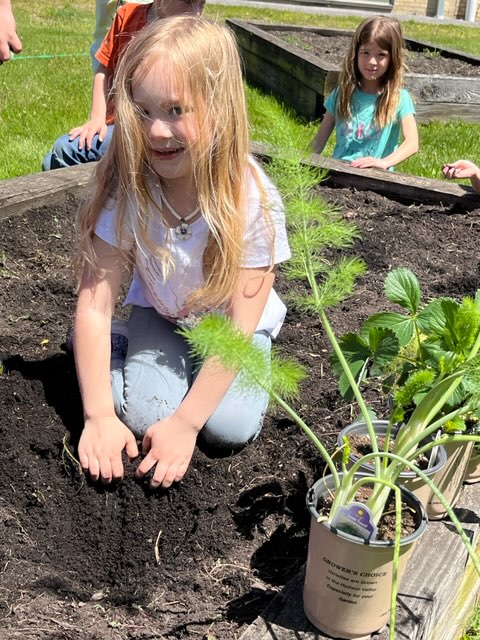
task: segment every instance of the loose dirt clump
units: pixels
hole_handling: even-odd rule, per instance
[[[305,507],[305,492],[323,468],[312,446],[287,417],[271,410],[259,440],[235,455],[215,458],[197,449],[185,479],[169,491],[152,493],[146,485],[132,481],[133,465],[127,465],[125,481],[111,488],[91,484],[79,471],[74,455],[83,420],[73,360],[65,351],[65,335],[71,323],[75,300],[70,264],[76,201],[68,196],[64,202],[0,221],[0,346],[5,371],[0,377],[0,539],[0,640],[105,640],[206,638],[208,632],[218,640],[235,640],[306,560],[308,517]],[[346,217],[354,220],[363,234],[351,251],[365,259],[369,272],[358,284],[353,296],[329,314],[337,333],[355,329],[366,316],[384,306],[383,282],[388,269],[405,265],[417,272],[426,298],[433,295],[472,296],[480,286],[478,239],[480,209],[470,213],[431,206],[406,206],[370,192],[320,187],[317,193],[338,203]],[[289,311],[277,347],[308,367],[310,374],[297,403],[300,413],[333,452],[339,429],[351,420],[354,410],[342,402],[328,364],[329,348],[317,317]],[[292,288],[279,272],[277,288],[282,295]]]

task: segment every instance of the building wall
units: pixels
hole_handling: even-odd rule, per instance
[[[404,14],[430,16],[432,17],[436,15],[437,11],[438,0],[394,0],[393,10],[395,13]],[[444,0],[444,17],[447,19],[464,19],[467,5],[467,0]],[[480,0],[478,2],[475,21],[480,21]]]

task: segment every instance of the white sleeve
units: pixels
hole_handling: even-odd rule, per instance
[[[291,255],[287,235],[284,207],[279,192],[265,173],[256,163],[251,162],[252,172],[256,171],[266,195],[268,207],[267,216],[262,212],[260,191],[253,175],[250,175],[248,184],[247,215],[245,234],[245,251],[242,263],[243,268],[255,268],[271,266],[273,257],[273,265],[289,259]],[[274,234],[274,242],[272,248],[272,226]]]
[[[119,240],[117,236],[116,223],[116,201],[111,197],[106,203],[104,207],[100,213],[95,226],[95,234],[101,239],[112,246],[119,247]],[[129,250],[133,244],[133,237],[131,233],[126,233],[122,239],[122,248],[125,250]]]

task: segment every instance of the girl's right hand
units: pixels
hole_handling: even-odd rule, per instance
[[[480,168],[476,166],[473,162],[466,160],[459,160],[455,162],[448,164],[444,164],[442,167],[442,171],[445,177],[449,179],[460,179],[471,178],[475,176],[480,173]]]
[[[124,448],[130,460],[135,459],[139,455],[137,443],[134,434],[115,416],[95,419],[87,419],[79,442],[78,450],[80,463],[85,472],[89,473],[93,481],[101,480],[105,485],[122,479],[124,474],[122,455]]]
[[[94,136],[98,133],[99,140],[101,143],[105,139],[107,132],[107,125],[104,119],[100,119],[94,118],[82,125],[74,128],[69,133],[69,140],[73,142],[78,136],[79,140],[78,146],[81,151],[85,145],[88,150],[91,149]]]

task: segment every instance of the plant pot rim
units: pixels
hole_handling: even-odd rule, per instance
[[[437,460],[433,466],[424,470],[429,476],[433,476],[447,463],[447,453],[445,447],[442,445],[438,445]],[[346,435],[351,432],[355,431],[355,427],[366,427],[366,423],[362,420],[359,420],[344,427],[340,432],[337,439],[339,446],[342,444],[341,439],[342,435]],[[399,479],[409,480],[419,476],[414,471],[408,470],[404,470],[399,474]],[[389,420],[380,420],[374,419],[372,422],[373,426],[379,428],[385,428],[389,425]],[[396,436],[402,427],[394,424],[392,430],[392,435]],[[362,458],[352,454],[350,457],[355,463]],[[364,469],[368,463],[365,463],[363,466]]]
[[[428,522],[428,517],[425,508],[415,495],[411,491],[400,485],[400,490],[404,499],[415,511],[417,515],[417,527],[414,532],[400,539],[400,546],[406,546],[417,540],[423,534]],[[317,508],[318,497],[326,493],[330,493],[331,489],[329,485],[333,484],[333,475],[326,475],[316,481],[308,491],[306,501],[307,507],[312,517],[318,519],[319,515]],[[342,531],[338,530],[325,520],[318,523],[324,526],[335,535],[345,539],[355,544],[380,548],[394,547],[394,540],[365,540]],[[355,479],[366,478],[372,478],[371,474],[363,473],[355,473]],[[340,471],[339,475],[340,479],[344,475]],[[320,488],[324,485],[324,491]]]

